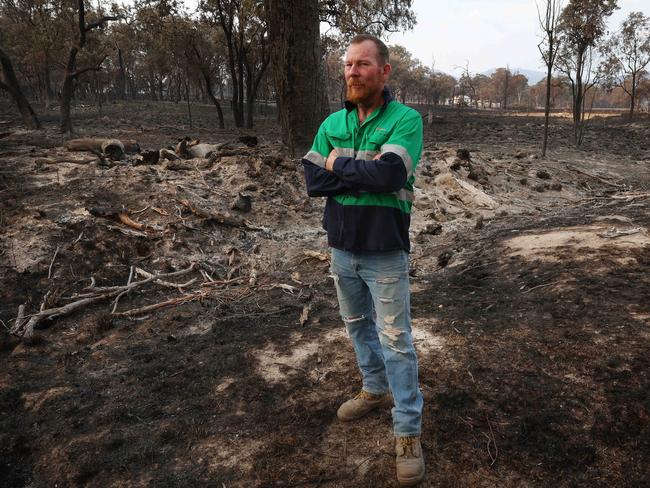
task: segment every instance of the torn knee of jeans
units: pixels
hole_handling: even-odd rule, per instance
[[[343,318],[344,322],[348,323],[352,323],[360,321],[365,319],[367,315],[362,314],[361,315],[349,316],[344,316]]]
[[[379,297],[379,299],[380,303],[384,303],[385,304],[390,303],[394,303],[396,300],[394,298],[384,297]]]
[[[385,277],[377,278],[376,282],[379,284],[393,284],[398,282],[400,277],[396,277],[390,276],[389,277]]]
[[[386,315],[382,317],[385,324],[389,325],[389,326],[394,324],[396,317],[393,315]]]
[[[394,327],[386,327],[381,330],[382,335],[383,334],[389,341],[398,341],[403,331]]]
[[[385,343],[388,348],[400,353],[406,353],[407,351],[400,349],[401,341],[401,336],[404,332],[404,331],[394,327],[386,327],[380,330],[380,334],[386,339]]]

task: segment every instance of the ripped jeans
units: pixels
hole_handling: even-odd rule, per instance
[[[373,394],[392,393],[395,405],[392,411],[394,432],[396,436],[419,436],[421,432],[421,420],[423,400],[418,384],[418,365],[411,334],[410,299],[408,268],[408,255],[404,250],[379,252],[353,253],[331,248],[331,270],[335,282],[341,315],[353,344],[362,378],[363,390]]]

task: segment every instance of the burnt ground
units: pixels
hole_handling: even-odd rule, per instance
[[[390,412],[377,412],[354,424],[342,424],[334,418],[338,404],[359,388],[352,349],[344,334],[328,272],[326,243],[319,225],[322,202],[304,197],[299,163],[279,146],[272,113],[253,131],[212,130],[216,120],[209,107],[195,105],[190,129],[181,105],[136,103],[80,111],[76,119],[80,134],[136,139],[145,150],[170,146],[186,135],[229,146],[216,158],[143,165],[134,157],[117,166],[42,161],[48,158],[88,158],[88,154],[68,154],[50,116],[43,133],[20,129],[9,107],[0,127],[0,265],[2,269],[0,320],[11,329],[21,303],[29,314],[74,301],[94,277],[98,286],[124,285],[133,266],[159,274],[198,266],[185,276],[167,279],[185,287],[145,285],[122,297],[112,315],[113,297],[38,326],[33,341],[22,341],[3,330],[0,336],[0,485],[11,487],[71,486],[242,487],[395,487]],[[541,117],[441,110],[427,128],[413,216],[412,309],[425,403],[423,441],[427,467],[426,487],[648,486],[650,478],[650,120],[630,122],[614,117],[593,119],[583,149],[572,148],[568,121],[553,119],[549,157],[538,157]],[[90,213],[94,208],[124,208],[145,229],[136,234],[122,223]],[[231,226],[197,215],[179,202],[184,199],[236,219]],[[240,192],[251,197],[252,209],[246,213],[230,208]],[[188,301],[148,312],[137,309],[172,299]],[[237,141],[241,135],[257,135],[259,144],[251,148]],[[469,160],[455,157],[459,148],[469,150]]]

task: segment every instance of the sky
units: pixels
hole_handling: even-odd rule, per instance
[[[417,15],[417,24],[413,30],[405,33],[393,33],[388,40],[388,44],[398,44],[403,46],[424,64],[430,66],[435,62],[435,69],[458,76],[468,62],[470,73],[480,73],[490,69],[508,65],[512,68],[543,70],[544,66],[537,47],[541,37],[535,0],[461,0],[447,1],[415,0],[413,9]],[[650,0],[618,0],[619,9],[609,18],[607,25],[610,30],[616,30],[631,11],[639,11],[650,16]]]
[[[471,73],[481,73],[495,68],[508,66],[512,69],[524,69],[536,71],[545,71],[537,46],[541,39],[537,10],[535,0],[449,0],[445,1],[423,0],[414,0],[413,9],[417,17],[417,24],[412,31],[391,34],[386,43],[402,45],[426,66],[434,65],[435,69],[457,76],[461,74],[467,62]],[[631,11],[640,11],[650,17],[650,0],[618,0],[619,8],[607,21],[609,30],[616,30]],[[194,10],[199,0],[184,0],[185,6]],[[563,0],[564,5],[569,0]]]

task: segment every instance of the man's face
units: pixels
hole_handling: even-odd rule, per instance
[[[347,86],[347,100],[356,104],[362,104],[371,102],[382,92],[385,83],[391,70],[390,64],[384,64],[379,61],[377,48],[372,41],[364,41],[360,43],[350,45],[346,52],[345,61],[345,78]]]

